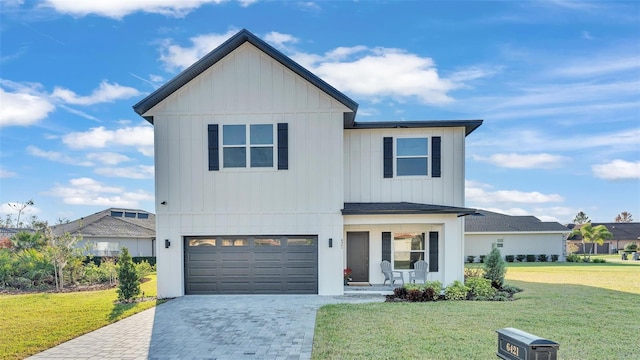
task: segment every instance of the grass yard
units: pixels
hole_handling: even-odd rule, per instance
[[[525,291],[516,295],[518,300],[510,302],[457,302],[348,304],[330,305],[322,308],[318,311],[313,349],[313,359],[494,359],[497,348],[497,328],[514,327],[560,343],[559,359],[639,359],[640,299],[640,262],[624,264],[616,263],[594,264],[566,263],[526,263],[508,264],[507,283],[521,287]]]
[[[139,312],[155,306],[158,301],[149,301],[140,303],[115,305],[113,301],[117,299],[116,289],[68,293],[44,293],[20,295],[0,295],[0,359],[21,359],[39,352]],[[147,298],[156,296],[156,274],[148,276],[152,279],[142,284],[141,288]]]

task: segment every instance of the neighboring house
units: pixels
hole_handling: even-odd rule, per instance
[[[488,254],[494,246],[498,248],[503,256],[510,255],[558,255],[560,261],[564,261],[565,249],[565,240],[571,230],[557,222],[543,222],[533,216],[513,216],[482,210],[477,210],[477,214],[465,217],[465,256],[476,256],[476,262],[478,256]]]
[[[58,236],[68,233],[81,236],[82,240],[77,244],[84,247],[88,242],[90,254],[97,256],[118,256],[121,248],[126,247],[133,256],[155,256],[155,215],[142,210],[132,209],[110,208],[82,218],[63,224],[52,226],[53,233]]]
[[[434,121],[355,122],[358,104],[248,31],[241,31],[134,106],[136,112],[154,125],[157,232],[158,296],[163,298],[194,294],[239,293],[302,293],[334,295],[343,294],[343,267],[351,267],[354,281],[382,283],[381,260],[390,260],[396,270],[407,272],[418,258],[429,261],[429,280],[438,280],[446,285],[463,278],[463,244],[464,216],[476,211],[464,207],[465,137],[481,125],[482,120]]]
[[[611,223],[592,223],[592,226],[604,225],[612,234],[613,238],[604,241],[603,245],[597,245],[595,253],[600,254],[604,254],[617,253],[617,250],[623,250],[626,245],[630,243],[636,243],[640,246],[640,222],[618,223],[613,222]],[[568,238],[568,243],[572,243],[578,246],[578,250],[577,253],[583,253],[582,236],[580,235],[573,235]],[[593,252],[593,243],[584,243],[588,254]],[[579,229],[582,225],[571,224],[566,225],[570,230]]]

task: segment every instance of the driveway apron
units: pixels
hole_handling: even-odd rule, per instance
[[[385,301],[382,295],[364,296],[271,295],[270,295],[192,295],[178,298],[79,337],[35,355],[28,359],[244,359],[311,359],[316,310],[325,304],[379,302]]]

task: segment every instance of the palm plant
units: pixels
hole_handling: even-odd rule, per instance
[[[572,235],[581,235],[583,247],[583,251],[587,257],[586,262],[590,261],[590,256],[587,256],[585,243],[593,243],[594,245],[592,249],[594,253],[596,244],[601,246],[605,240],[613,238],[613,234],[603,225],[599,225],[594,227],[589,221],[577,229],[573,229]]]

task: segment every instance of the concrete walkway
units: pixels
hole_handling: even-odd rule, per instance
[[[316,310],[324,304],[379,302],[385,301],[382,295],[338,296],[296,295],[221,295],[217,296],[186,296],[175,299],[92,332],[35,355],[28,359],[221,359],[311,359]]]

